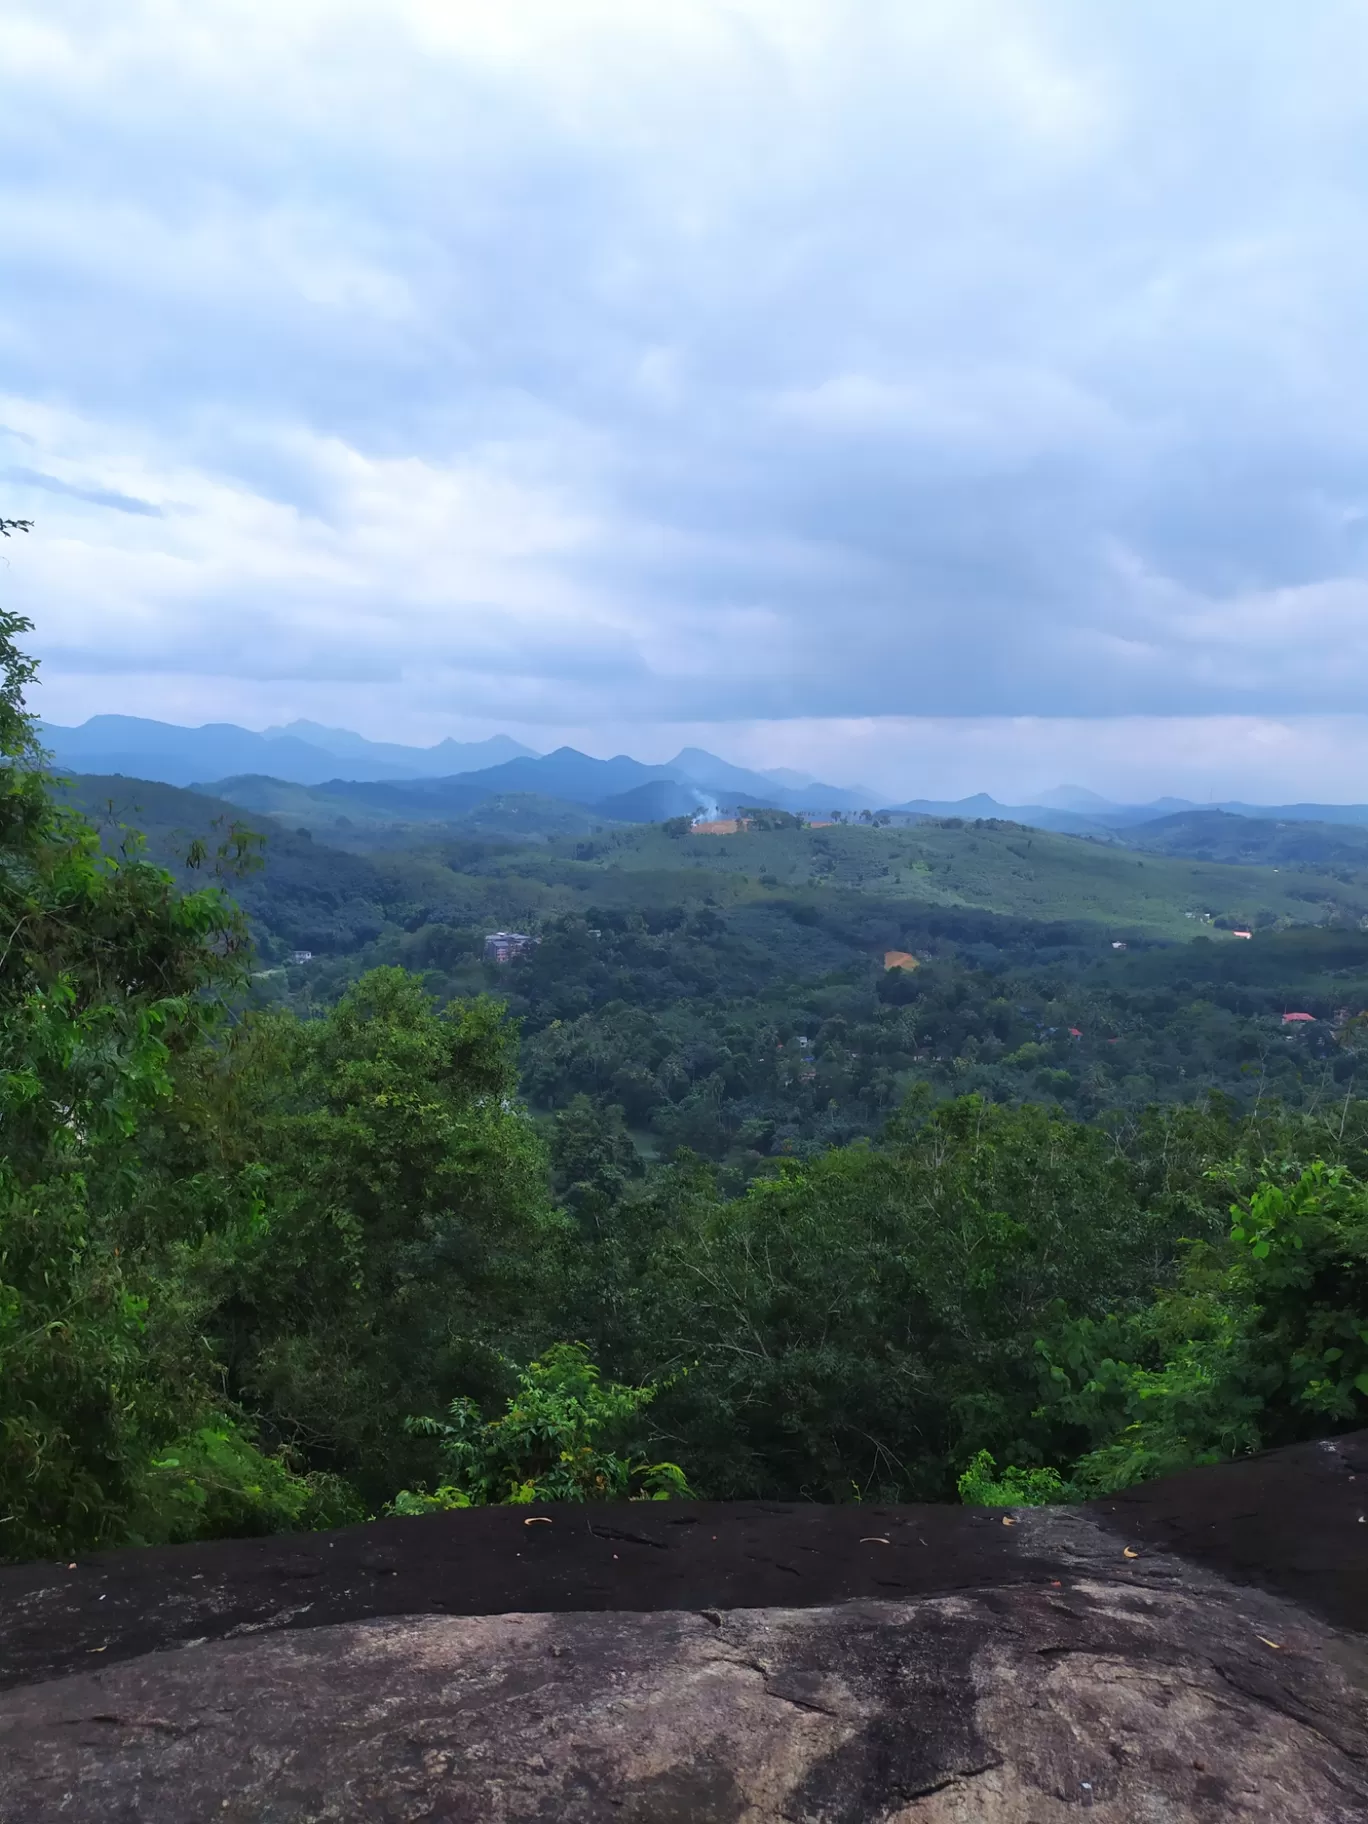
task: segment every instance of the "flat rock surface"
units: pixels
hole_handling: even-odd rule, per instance
[[[497,1824],[752,1824],[820,1820],[824,1824],[1073,1823],[1085,1810],[1101,1824],[1358,1823],[1368,1818],[1368,1654],[1275,1598],[1153,1591],[1087,1580],[891,1602],[806,1609],[399,1618],[203,1643],[0,1696],[0,1819],[157,1824],[474,1820]]]
[[[671,1824],[1072,1823],[1085,1812],[1110,1824],[1368,1823],[1368,1433],[1175,1478],[1084,1509],[997,1510],[684,1504],[473,1511],[285,1540],[234,1542],[7,1569],[0,1580],[0,1822],[381,1820]]]
[[[1135,1569],[1122,1550],[1172,1557],[1291,1598],[1337,1625],[1368,1633],[1368,1431],[1146,1484],[1109,1500],[1070,1510],[1018,1510],[1021,1524],[1004,1528],[1001,1510],[942,1506],[662,1503],[496,1508],[376,1522],[339,1531],[95,1555],[72,1566],[49,1562],[0,1568],[0,1688],[87,1667],[93,1652],[113,1661],[189,1641],[269,1629],[319,1626],[381,1616],[816,1606],[856,1599],[892,1600],[1052,1578],[1077,1571],[1076,1549],[1093,1569]],[[1087,1545],[1070,1546],[1066,1531],[1041,1522],[1048,1512],[1088,1517]]]

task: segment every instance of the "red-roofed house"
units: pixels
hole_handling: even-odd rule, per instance
[[[1316,1017],[1306,1012],[1296,1011],[1292,1012],[1285,1012],[1282,1018],[1284,1023],[1291,1023],[1314,1022]]]
[[[1076,1027],[1070,1026],[1069,1033],[1072,1038],[1082,1038],[1083,1034],[1081,1030]]]

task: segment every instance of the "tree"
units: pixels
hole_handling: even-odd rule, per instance
[[[642,1162],[626,1126],[622,1106],[598,1103],[583,1093],[575,1095],[551,1123],[550,1156],[554,1187],[581,1228],[601,1234],[625,1196],[630,1182],[642,1176]]]
[[[498,1352],[527,1345],[531,1321],[546,1308],[565,1225],[547,1198],[546,1154],[517,1100],[515,1033],[494,1000],[457,1003],[439,1011],[416,978],[390,966],[369,972],[320,1020],[273,1016],[255,1022],[237,1069],[249,1087],[241,1111],[235,1171],[256,1183],[260,1216],[239,1235],[225,1269],[219,1343],[233,1393],[281,1440],[294,1442],[311,1465],[351,1476],[373,1504],[383,1500],[415,1460],[401,1422],[414,1405],[431,1404],[454,1382],[492,1389],[503,1376]]]
[[[1191,1246],[1177,1283],[1147,1307],[1123,1317],[1075,1320],[1057,1328],[1040,1346],[1047,1416],[1057,1424],[1082,1428],[1092,1445],[1074,1465],[1070,1485],[1075,1496],[1107,1493],[1156,1475],[1361,1424],[1368,1418],[1368,1186],[1345,1169],[1316,1161],[1304,1169],[1267,1164],[1254,1187],[1231,1208],[1232,1226],[1223,1241]]]
[[[742,806],[738,810],[738,817],[751,828],[758,831],[780,831],[805,828],[805,819],[800,815],[771,807]]]
[[[981,1449],[1012,1463],[1044,1456],[1037,1422],[1036,1343],[1058,1306],[1091,1317],[1147,1297],[1189,1213],[1140,1205],[1129,1165],[1103,1133],[1038,1109],[993,1107],[972,1096],[930,1111],[913,1106],[891,1129],[887,1145],[838,1147],[753,1185],[734,1201],[694,1197],[661,1232],[630,1372],[646,1378],[691,1363],[690,1375],[662,1399],[658,1418],[688,1442],[690,1464],[711,1495],[842,1498],[854,1482],[890,1498],[948,1499],[963,1463]]]
[[[216,887],[186,894],[134,850],[122,860],[104,855],[95,830],[55,797],[24,692],[36,669],[16,644],[31,623],[0,610],[0,1114],[5,1136],[0,1185],[0,1549],[11,1555],[117,1542],[145,1517],[153,1459],[177,1434],[215,1415],[212,1367],[198,1335],[197,1312],[176,1272],[143,1171],[143,1146],[148,1125],[172,1097],[176,1069],[220,1023],[247,946],[243,921]]]

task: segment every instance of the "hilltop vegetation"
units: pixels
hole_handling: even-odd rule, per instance
[[[352,852],[393,854],[384,891],[397,901],[407,880],[433,883],[454,860],[458,872],[517,874],[514,850],[525,847],[523,900],[551,914],[605,892],[656,904],[669,895],[764,899],[775,893],[840,888],[919,905],[981,909],[1012,918],[1104,926],[1110,933],[1184,940],[1204,917],[1232,926],[1356,922],[1368,915],[1368,870],[1349,862],[1368,859],[1356,829],[1325,826],[1334,845],[1327,866],[1297,860],[1297,851],[1323,848],[1325,833],[1318,825],[1279,825],[1283,864],[1277,868],[1135,853],[1119,846],[1001,823],[930,819],[901,828],[841,824],[752,830],[738,836],[669,837],[661,825],[618,825],[580,806],[516,794],[485,799],[458,818],[411,821],[372,803],[360,812],[351,800],[270,781],[226,782],[227,799],[139,781],[77,779],[75,798],[99,815],[146,826],[154,843],[221,818],[243,817],[273,832],[272,849],[297,857],[296,834]],[[1150,827],[1152,841],[1180,847],[1195,839],[1187,816]],[[489,858],[471,861],[470,838],[489,840]],[[603,875],[665,876],[628,885]],[[1267,842],[1258,825],[1248,847]],[[367,787],[374,794],[411,788]],[[1221,816],[1220,829],[1242,820]],[[310,810],[327,818],[301,821]],[[1235,854],[1238,832],[1225,845]]]
[[[889,899],[946,907],[970,907],[1020,919],[1106,926],[1113,934],[1188,939],[1194,917],[1221,917],[1234,924],[1319,923],[1333,916],[1353,922],[1368,917],[1368,873],[1309,869],[1287,876],[1268,869],[1135,854],[1117,846],[1010,824],[930,820],[901,829],[843,824],[807,829],[753,830],[738,836],[692,836],[676,847],[656,829],[616,833],[603,844],[575,851],[606,869],[692,869],[769,890],[823,886],[854,888]]]
[[[227,781],[222,790],[238,806],[291,825],[309,804],[335,821],[308,825],[321,840],[372,843],[378,830],[402,828],[406,846],[426,849],[440,860],[442,839],[494,834],[547,849],[528,866],[548,891],[547,909],[569,910],[570,896],[594,891],[586,867],[599,875],[623,872],[687,876],[674,890],[762,898],[768,892],[838,887],[926,905],[974,908],[1026,920],[1104,925],[1115,934],[1187,939],[1194,919],[1221,918],[1229,926],[1368,919],[1368,838],[1352,828],[1329,829],[1335,843],[1326,866],[1294,862],[1298,847],[1314,855],[1325,843],[1321,825],[1290,825],[1282,834],[1284,867],[1227,865],[1236,855],[1195,858],[1184,852],[1185,817],[1146,827],[1156,853],[989,820],[927,819],[897,827],[846,822],[814,827],[754,828],[737,835],[667,835],[664,825],[619,824],[578,807],[524,797],[498,797],[448,818],[442,830],[411,821],[413,787],[367,786],[366,810],[352,819],[347,798],[264,781]],[[382,799],[403,793],[403,810],[386,813]],[[642,884],[648,899],[662,892],[659,884]],[[1266,832],[1252,841],[1267,848]],[[1174,854],[1156,852],[1167,841]]]
[[[1356,872],[1368,867],[1368,829],[1362,825],[1243,816],[1219,810],[1183,812],[1140,825],[1126,832],[1126,841],[1132,847],[1195,859],[1330,872],[1343,881],[1345,871]]]
[[[392,881],[368,858],[315,844],[309,832],[271,826],[268,841],[258,841],[238,806],[182,788],[116,777],[83,777],[63,785],[57,796],[80,810],[97,830],[104,850],[111,855],[144,855],[172,872],[183,886],[195,885],[214,873],[211,857],[221,843],[238,831],[244,852],[257,864],[231,874],[231,896],[251,920],[260,960],[269,963],[297,947],[347,954],[376,939],[389,927],[399,906]],[[196,860],[196,844],[205,845],[211,853]]]

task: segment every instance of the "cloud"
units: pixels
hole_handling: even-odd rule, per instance
[[[1307,13],[1055,0],[704,1],[650,10],[618,0],[305,0],[284,10],[257,0],[12,0],[0,25],[0,332],[5,510],[39,522],[3,587],[36,620],[53,698],[94,711],[148,699],[339,719],[572,728],[847,729],[935,728],[974,753],[973,727],[1105,722],[1311,729],[1368,701],[1368,344],[1368,106],[1360,87],[1368,19],[1351,0],[1322,0]]]
[[[150,503],[112,490],[95,487],[82,487],[41,472],[20,466],[13,466],[0,473],[0,478],[23,487],[56,494],[122,512],[151,517],[161,517],[162,509]]]

